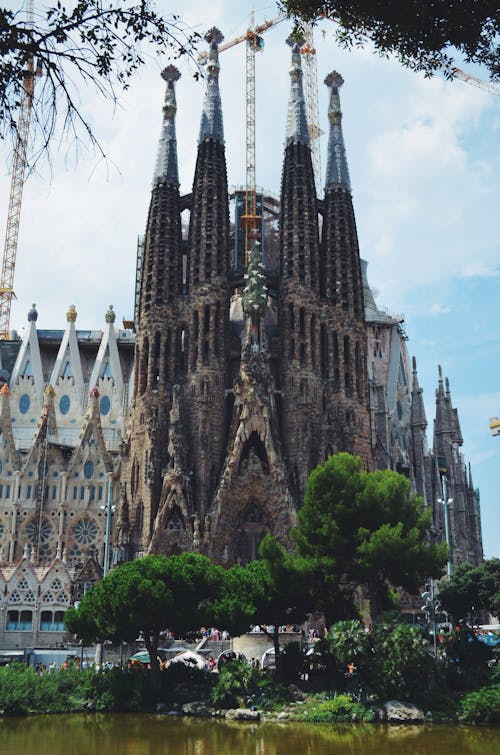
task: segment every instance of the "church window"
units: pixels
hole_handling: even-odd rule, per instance
[[[149,355],[149,342],[147,337],[145,337],[142,348],[140,352],[140,358],[139,363],[140,363],[138,380],[139,378],[139,391],[141,394],[144,393],[147,387],[147,371]]]
[[[107,361],[103,370],[102,375],[103,378],[111,378],[113,377],[111,367],[109,361]]]
[[[7,616],[6,631],[32,631],[32,620],[33,612],[25,610],[21,611],[13,610],[8,610]]]
[[[2,472],[3,468],[3,464],[1,460],[0,461],[0,475]]]
[[[321,372],[321,377],[324,379],[328,378],[329,374],[328,363],[328,343],[326,325],[322,322],[320,329],[320,350]]]
[[[397,401],[396,407],[397,409],[397,415],[399,420],[401,420],[403,416],[403,410],[402,405],[400,401]]]
[[[65,394],[61,398],[59,404],[59,411],[60,409],[61,414],[66,415],[69,411],[71,403],[70,400],[69,396]]]
[[[41,612],[40,625],[40,631],[64,631],[64,611],[55,611],[45,610]]]
[[[100,486],[98,488],[98,500],[101,501],[102,501],[103,495],[103,488],[104,487]]]
[[[57,486],[52,486],[52,500],[55,500],[57,496]]]
[[[10,498],[11,491],[11,487],[10,484],[7,484],[6,487],[6,497],[7,499]]]
[[[306,350],[305,343],[301,343],[300,346],[300,358],[301,366],[305,366],[306,362]]]
[[[84,474],[85,478],[91,480],[94,474],[94,463],[90,460],[89,460],[85,462],[84,469]]]
[[[33,373],[30,361],[28,360],[25,365],[22,375],[24,377],[32,377]]]
[[[310,325],[310,332],[311,354],[311,361],[314,368],[316,361],[316,319],[315,315],[312,315]]]
[[[361,349],[358,341],[355,346],[355,363],[356,381],[357,395],[359,399],[363,399],[363,389],[364,385],[362,364],[361,353]]]
[[[83,501],[85,497],[85,486],[81,486],[80,489],[80,501]]]
[[[345,387],[350,389],[351,385],[351,365],[350,344],[350,340],[348,334],[344,338],[344,357],[345,379]]]
[[[76,523],[73,529],[73,534],[75,541],[81,545],[88,545],[96,541],[98,529],[96,523],[91,519],[85,516]]]
[[[52,527],[48,519],[42,519],[37,536],[37,521],[33,518],[26,526],[26,535],[29,542],[34,543],[37,538],[40,543],[48,541],[52,535]]]
[[[26,497],[27,499],[31,499],[32,491],[32,487],[31,485],[27,485],[26,490]]]
[[[79,487],[75,486],[73,488],[73,500],[77,500],[78,494],[78,488]]]
[[[94,501],[95,499],[95,488],[96,487],[92,486],[90,488],[90,497],[89,495],[90,501]]]
[[[63,375],[64,378],[70,377],[73,377],[73,373],[70,362],[68,360],[64,368]]]
[[[29,411],[30,405],[30,398],[28,394],[24,394],[20,397],[19,402],[19,410],[21,414],[25,414]]]
[[[105,416],[109,413],[111,406],[111,402],[109,396],[105,395],[100,398],[100,405],[99,403],[100,411],[101,415]]]
[[[3,486],[4,485],[0,484],[0,498],[4,497],[3,496]]]
[[[300,333],[301,337],[305,337],[305,308],[301,306],[299,313],[299,321]]]

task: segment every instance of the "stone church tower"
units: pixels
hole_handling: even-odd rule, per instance
[[[308,472],[335,451],[348,450],[361,455],[367,468],[372,468],[365,328],[360,260],[342,132],[338,91],[343,79],[332,73],[326,81],[331,90],[329,160],[324,203],[317,200],[302,81],[300,45],[291,39],[291,79],[281,191],[280,228],[280,274],[273,286],[261,261],[258,235],[255,231],[245,284],[230,267],[229,207],[219,77],[218,45],[223,36],[214,28],[205,36],[210,48],[192,195],[180,199],[176,152],[174,84],[180,74],[171,66],[162,73],[167,83],[163,125],[144,246],[139,300],[135,362],[135,388],[122,482],[117,538],[123,554],[132,557],[149,552],[173,552],[185,549],[201,550],[222,563],[256,558],[258,543],[267,531],[287,542],[303,497]],[[180,212],[187,207],[190,211],[189,234],[185,245],[181,237]],[[260,296],[260,307],[251,304],[252,295]],[[320,213],[324,220],[320,237]]]

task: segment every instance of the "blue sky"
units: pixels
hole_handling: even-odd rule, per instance
[[[361,251],[378,304],[405,315],[410,355],[415,355],[426,404],[431,445],[438,363],[449,378],[454,405],[458,408],[464,439],[463,451],[480,492],[485,557],[500,557],[500,439],[489,435],[488,418],[500,414],[500,340],[498,322],[500,256],[498,199],[500,192],[500,98],[459,81],[431,80],[403,69],[396,61],[380,59],[369,50],[341,51],[335,45],[331,26],[324,22],[316,33],[321,128],[327,132],[327,89],[322,83],[326,73],[337,69],[346,80],[341,92],[344,131]],[[63,328],[69,303],[77,305],[78,327],[101,329],[108,304],[113,303],[119,318],[132,318],[136,239],[144,230],[160,126],[164,84],[158,73],[167,61],[150,58],[116,108],[97,98],[92,88],[81,88],[78,95],[109,159],[103,160],[85,143],[62,142],[53,152],[52,164],[42,163],[30,178],[24,192],[11,326],[22,333],[32,301],[37,303],[40,328]],[[284,44],[291,27],[285,22],[265,33],[265,49],[257,58],[257,183],[279,194],[289,79],[289,48]],[[229,183],[235,186],[244,183],[244,50],[241,44],[221,54],[221,81]],[[177,86],[178,113],[177,124],[181,191],[190,192],[204,85],[193,78],[194,66],[181,62],[182,77]],[[177,12],[200,33],[217,24],[229,41],[246,30],[251,2],[183,0],[156,4],[167,12]],[[9,187],[9,161],[6,145],[0,143],[0,201],[5,221]],[[256,23],[277,15],[274,4],[255,6]],[[486,80],[486,72],[461,65],[470,72]],[[326,134],[322,138],[323,172],[326,160]]]

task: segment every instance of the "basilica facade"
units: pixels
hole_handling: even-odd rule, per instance
[[[111,306],[99,331],[78,331],[76,307],[68,308],[64,331],[39,330],[35,304],[30,311],[24,338],[0,342],[0,646],[48,642],[62,630],[63,611],[114,564],[150,553],[203,552],[223,565],[254,559],[263,534],[270,532],[288,545],[310,470],[339,450],[359,455],[366,469],[389,468],[404,473],[433,515],[429,538],[449,540],[453,563],[482,561],[480,510],[470,471],[461,453],[462,436],[448,381],[439,368],[432,444],[427,442],[427,422],[415,358],[410,359],[403,318],[378,308],[368,285],[365,262],[360,258],[340,106],[341,76],[334,71],[324,80],[330,91],[328,159],[324,199],[317,198],[303,92],[300,47],[291,39],[290,92],[274,248],[259,217],[247,218],[247,256],[233,252],[241,237],[230,221],[230,196],[227,184],[218,52],[222,36],[216,28],[207,33],[209,56],[192,193],[180,196],[175,126],[177,70],[171,65],[162,72],[166,87],[160,140],[144,240],[140,249],[135,321],[119,329]],[[189,225],[184,233],[180,215],[189,209]]]

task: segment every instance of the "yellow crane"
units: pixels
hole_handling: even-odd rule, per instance
[[[9,201],[4,249],[0,282],[0,339],[8,340],[11,308],[14,292],[13,288],[17,249],[22,198],[27,162],[27,149],[31,112],[33,100],[35,76],[41,71],[35,70],[34,57],[30,55],[27,59],[25,68],[22,74],[22,84],[15,146],[14,150]],[[32,28],[33,18],[33,1],[29,0],[27,5],[28,23],[28,28]]]

